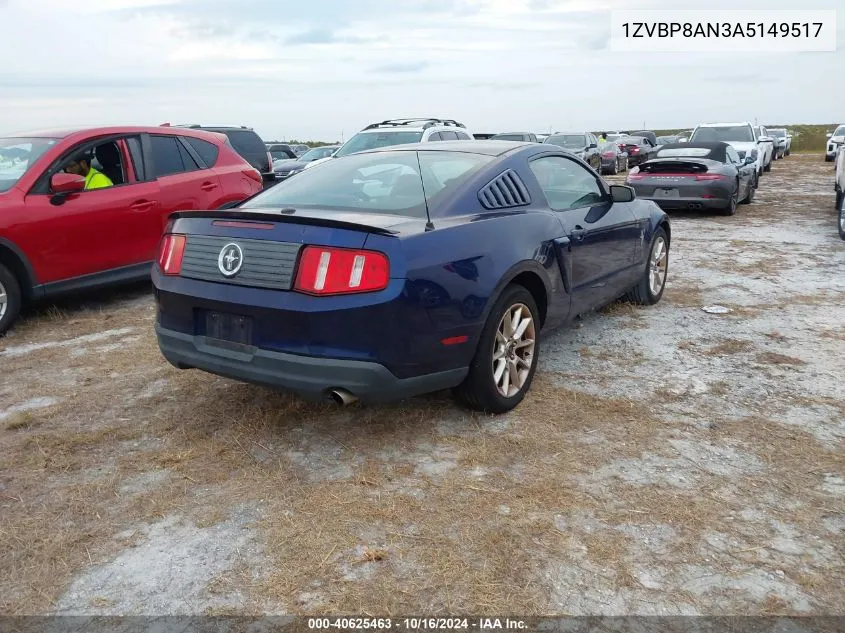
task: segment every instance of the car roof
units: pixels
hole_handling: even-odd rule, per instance
[[[710,152],[709,156],[713,159],[719,162],[726,162],[726,155],[728,148],[732,146],[729,143],[718,141],[712,142],[700,142],[678,143],[671,143],[663,145],[658,153],[658,158],[660,158],[659,153],[668,149],[682,149],[697,148],[706,149]],[[680,158],[686,158],[682,156]]]
[[[394,151],[437,151],[481,154],[489,156],[499,156],[524,147],[538,147],[535,143],[516,141],[492,140],[458,140],[454,141],[429,142],[405,144],[371,149],[355,153],[359,154]]]
[[[90,136],[104,136],[124,134],[139,134],[144,133],[153,134],[171,131],[180,135],[193,136],[200,138],[215,135],[215,131],[192,128],[185,128],[173,126],[108,126],[106,127],[90,127],[46,129],[13,133],[4,136],[8,138],[19,138],[23,137],[40,138],[67,138],[77,136],[85,137]]]
[[[586,135],[591,133],[584,131],[557,131],[552,134],[548,136],[569,135]]]
[[[696,127],[735,127],[744,126],[748,125],[753,127],[750,122],[746,121],[742,122],[732,122],[710,123],[701,123]]]

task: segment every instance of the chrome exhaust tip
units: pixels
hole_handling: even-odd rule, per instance
[[[355,395],[348,391],[343,389],[331,389],[329,392],[329,398],[337,404],[341,406],[347,406],[357,401],[358,399]]]

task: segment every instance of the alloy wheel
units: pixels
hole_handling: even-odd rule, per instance
[[[4,285],[0,281],[0,320],[5,316],[8,306],[8,294],[6,289]]]
[[[520,302],[506,310],[497,328],[492,359],[493,378],[499,394],[507,398],[517,395],[524,386],[530,374],[535,350],[536,332],[534,320],[528,307]]]
[[[658,237],[652,250],[652,254],[649,264],[649,289],[653,296],[657,296],[661,291],[665,282],[667,270],[668,256],[665,239],[662,237]]]

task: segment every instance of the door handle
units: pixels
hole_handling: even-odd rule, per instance
[[[586,234],[586,230],[578,226],[572,231],[571,235],[574,240],[580,242],[584,240]]]
[[[150,210],[153,206],[154,202],[146,200],[139,200],[134,203],[130,206],[130,210],[138,212],[142,212]]]
[[[217,184],[210,182],[206,182],[201,185],[201,189],[204,191],[208,192],[213,190],[217,188]]]

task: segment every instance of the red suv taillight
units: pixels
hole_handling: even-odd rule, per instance
[[[377,251],[316,246],[306,246],[301,255],[294,289],[307,294],[320,295],[345,294],[378,291],[387,287],[389,280],[389,262],[385,255]]]
[[[186,236],[182,234],[166,234],[163,238],[161,242],[158,259],[158,265],[164,275],[179,275],[181,270],[182,261],[186,242]]]

